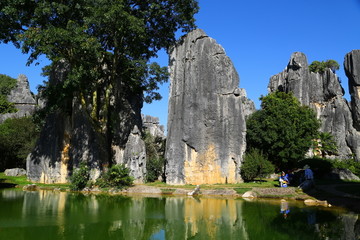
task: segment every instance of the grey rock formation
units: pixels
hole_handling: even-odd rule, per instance
[[[141,133],[136,125],[133,130],[128,137],[128,140],[125,147],[124,156],[121,158],[116,159],[117,164],[125,164],[126,167],[130,169],[130,174],[135,178],[134,183],[142,183],[145,181],[146,167],[146,153],[145,144],[141,137]]]
[[[100,175],[103,165],[108,165],[108,156],[105,145],[105,137],[95,129],[92,121],[84,106],[76,95],[71,103],[71,112],[67,112],[59,111],[52,113],[47,116],[45,125],[42,130],[38,141],[32,153],[27,158],[27,175],[28,179],[35,182],[48,183],[66,183],[73,170],[77,168],[80,162],[86,162],[91,170],[91,179],[95,179]],[[63,62],[55,68],[50,77],[50,84],[54,84],[62,81],[66,78],[67,64]]]
[[[360,50],[354,50],[350,52],[345,56],[344,66],[345,72],[349,80],[349,89],[351,97],[351,103],[352,113],[354,121],[353,123],[355,128],[359,131],[360,131]]]
[[[331,179],[339,180],[354,181],[359,181],[360,179],[359,177],[354,174],[348,169],[332,169],[332,170],[326,177],[326,178]]]
[[[298,98],[301,104],[309,106],[315,111],[322,124],[320,130],[323,132],[330,132],[334,137],[339,149],[339,158],[347,158],[353,154],[360,157],[360,135],[353,126],[353,121],[351,109],[345,98],[343,98],[344,92],[337,76],[329,68],[323,73],[313,73],[309,71],[307,59],[303,53],[295,52],[292,55],[286,69],[282,72],[271,77],[268,87],[268,91],[271,92],[278,90],[286,92],[293,92],[294,96]]]
[[[166,168],[166,183],[175,184],[234,183],[242,181],[239,172],[243,154],[245,150],[245,134],[246,128],[245,117],[239,85],[239,77],[231,61],[226,55],[223,48],[201,30],[197,29],[184,36],[172,50],[170,54],[170,87],[167,134],[166,157],[167,161]]]
[[[22,168],[13,168],[11,169],[6,169],[4,172],[5,175],[8,176],[25,176],[26,174],[26,170]]]
[[[36,108],[36,102],[35,98],[31,92],[30,89],[28,79],[25,75],[21,74],[20,74],[17,79],[17,84],[15,88],[11,90],[10,95],[8,95],[8,101],[15,104],[15,108],[19,110],[15,113],[12,113],[0,114],[0,123],[4,121],[5,119],[10,118],[18,118],[26,116],[29,116],[33,114]]]
[[[111,101],[106,101],[105,96],[107,89],[97,89],[95,103],[93,102],[94,96],[84,96],[75,93],[73,98],[68,104],[68,111],[59,111],[52,113],[47,116],[46,123],[42,130],[40,138],[33,152],[28,156],[27,161],[28,178],[32,181],[36,182],[51,183],[63,183],[68,182],[69,178],[74,170],[78,167],[80,162],[85,162],[90,168],[90,176],[92,180],[98,178],[105,169],[112,164],[119,163],[123,163],[130,168],[131,173],[137,182],[143,182],[146,168],[145,146],[141,138],[141,133],[136,129],[141,129],[141,119],[140,110],[142,105],[141,96],[128,94],[124,97],[120,94],[121,90],[115,89],[111,97]],[[55,84],[63,81],[66,77],[68,66],[63,62],[55,67],[50,77],[50,84]]]
[[[164,126],[162,125],[160,125],[159,119],[160,118],[147,115],[142,115],[142,120],[143,124],[142,124],[144,131],[148,131],[152,136],[158,137],[165,138],[165,133]]]
[[[250,115],[256,111],[255,105],[253,101],[251,99],[247,98],[247,94],[245,89],[241,88],[239,88],[239,95],[241,98],[242,105],[243,107],[243,111],[245,118]],[[236,92],[235,93],[236,95]]]

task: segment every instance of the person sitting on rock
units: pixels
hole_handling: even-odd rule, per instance
[[[289,181],[288,177],[283,170],[281,173],[280,179],[279,177],[280,187],[287,187],[289,183]]]

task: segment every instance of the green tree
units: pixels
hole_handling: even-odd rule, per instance
[[[249,116],[247,123],[247,145],[248,149],[257,148],[267,155],[269,160],[274,163],[278,170],[293,167],[297,161],[301,160],[312,145],[313,140],[317,136],[320,123],[317,119],[314,112],[309,107],[301,106],[299,101],[290,93],[286,93],[278,91],[265,96],[261,97],[261,109]]]
[[[153,136],[148,132],[146,132],[144,137],[144,141],[145,143],[147,160],[146,167],[146,181],[149,182],[153,182],[159,179],[164,174],[165,156],[165,139],[158,137]]]
[[[10,93],[13,88],[16,87],[16,79],[15,79],[3,74],[0,74],[0,114],[11,113],[13,113],[17,111],[13,103],[8,102],[7,97]]]
[[[180,29],[186,32],[195,27],[193,15],[198,12],[198,4],[196,0],[150,0],[146,1],[138,0],[81,0],[77,1],[67,0],[46,0],[40,1],[18,0],[3,0],[0,4],[0,41],[5,43],[12,42],[25,53],[29,54],[28,65],[37,60],[40,55],[44,55],[53,63],[52,67],[64,60],[68,65],[68,73],[65,81],[58,83],[52,88],[47,87],[44,96],[48,98],[48,106],[62,107],[64,99],[71,99],[75,91],[85,95],[100,86],[109,89],[115,86],[127,86],[132,92],[146,93],[145,100],[149,102],[161,97],[156,91],[158,87],[157,83],[161,83],[167,80],[167,70],[155,63],[149,64],[150,59],[157,56],[157,51],[163,48],[168,49],[175,41],[175,33]],[[49,74],[51,67],[47,67],[44,74]]]
[[[320,61],[314,61],[309,65],[309,69],[311,72],[320,73],[324,73],[327,68],[330,68],[334,74],[336,70],[339,70],[340,66],[337,62],[338,61],[332,60],[326,60],[328,61],[324,61],[318,62]]]
[[[256,178],[260,178],[260,180],[268,175],[272,173],[274,173],[275,168],[273,164],[269,161],[267,159],[261,151],[255,148],[251,149],[246,153],[244,157],[244,161],[241,167],[241,175],[244,181],[251,181],[255,179]]]
[[[31,152],[39,136],[39,132],[36,127],[36,126],[32,121],[31,117],[25,117],[21,118],[7,119],[0,125],[0,153],[1,151],[0,160],[0,172],[7,168],[11,168],[18,167],[25,168],[26,164],[26,159],[27,155]]]

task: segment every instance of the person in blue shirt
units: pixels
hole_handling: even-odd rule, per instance
[[[289,183],[289,180],[287,174],[286,175],[284,171],[282,171],[281,174],[280,179],[279,177],[280,187],[287,187]]]

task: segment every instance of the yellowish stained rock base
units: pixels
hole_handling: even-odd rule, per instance
[[[184,162],[184,166],[185,184],[191,184],[195,185],[204,184],[229,183],[237,183],[235,176],[236,171],[236,167],[235,162],[231,159],[228,160],[227,172],[222,172],[220,164],[220,160],[216,152],[215,147],[212,143],[204,153],[198,153],[193,149],[185,145],[185,153],[187,157],[186,161]]]

